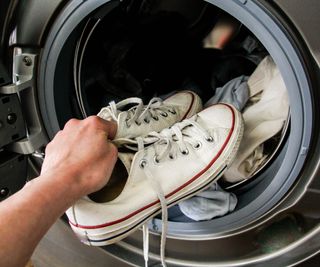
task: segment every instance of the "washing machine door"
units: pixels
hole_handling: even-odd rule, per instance
[[[317,178],[319,174],[319,136],[318,97],[319,66],[314,52],[310,50],[310,44],[304,37],[303,31],[299,32],[288,17],[294,13],[288,11],[287,17],[279,7],[284,2],[244,0],[223,1],[217,0],[206,0],[208,4],[221,8],[239,20],[253,32],[268,50],[278,66],[283,76],[289,92],[291,107],[290,135],[278,154],[276,159],[262,176],[237,192],[240,204],[234,212],[211,221],[195,222],[181,222],[169,221],[169,234],[166,247],[168,266],[284,266],[293,265],[319,252],[319,210],[315,204],[319,198],[319,183]],[[46,65],[40,78],[40,85],[43,89],[39,96],[46,105],[42,105],[43,114],[47,114],[46,123],[49,135],[53,135],[63,124],[68,115],[67,109],[59,108],[60,114],[52,112],[61,100],[57,96],[69,91],[66,82],[71,74],[58,68],[72,65],[73,59],[70,55],[70,47],[74,47],[78,36],[84,31],[77,32],[81,23],[103,4],[107,5],[114,1],[87,1],[79,5],[69,6],[75,15],[70,17],[70,12],[64,14],[54,27],[44,50],[42,62],[50,61],[51,65]],[[118,258],[125,259],[130,265],[143,266],[143,240],[141,230],[114,245],[103,248]],[[156,217],[148,224],[153,236],[150,239],[150,262],[155,265],[159,263],[159,247],[162,221]],[[316,2],[308,1],[308,7],[320,7]],[[295,2],[294,10],[301,12],[301,7]],[[317,41],[314,47],[320,47]],[[288,7],[292,2],[288,1]]]

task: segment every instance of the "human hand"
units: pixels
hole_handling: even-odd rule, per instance
[[[107,141],[113,139],[116,133],[117,127],[115,123],[106,121],[96,116],[92,116],[83,120],[72,119],[67,122],[63,130],[58,132],[52,141],[46,146],[46,155],[42,167],[41,176],[55,177],[62,185],[70,187],[70,194],[74,194],[76,198],[89,194],[102,188],[108,181],[113,170],[117,157],[117,149],[113,144]]]

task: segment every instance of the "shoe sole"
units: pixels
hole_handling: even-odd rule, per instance
[[[212,175],[203,179],[206,173],[206,171],[194,181],[188,185],[182,190],[166,198],[168,208],[178,203],[195,195],[210,186],[212,183],[220,178],[228,167],[234,161],[242,139],[244,128],[242,117],[240,112],[228,104],[223,104],[231,108],[234,114],[234,130],[227,144],[218,159],[225,163],[218,167]],[[117,242],[128,236],[149,220],[155,216],[161,213],[161,208],[159,203],[157,207],[153,206],[144,211],[145,215],[141,218],[140,216],[138,220],[130,219],[134,220],[127,226],[111,232],[95,234],[91,233],[90,229],[84,229],[79,231],[79,228],[71,224],[71,226],[78,237],[83,243],[93,246],[103,246],[112,244]],[[214,162],[208,169],[213,169]],[[101,230],[105,228],[106,229],[108,227],[101,227]]]

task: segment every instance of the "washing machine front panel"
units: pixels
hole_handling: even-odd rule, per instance
[[[305,0],[303,7],[300,0],[284,0],[268,1],[240,0],[226,1],[212,0],[207,2],[221,8],[243,22],[263,43],[275,60],[284,76],[287,87],[294,88],[290,96],[290,103],[298,103],[292,110],[293,119],[291,133],[295,138],[290,138],[282,152],[283,160],[288,167],[274,166],[279,183],[274,181],[262,188],[256,202],[252,201],[246,210],[238,210],[235,214],[209,222],[189,223],[169,223],[169,237],[167,249],[167,261],[173,266],[264,266],[268,264],[285,265],[294,264],[316,254],[320,248],[319,243],[319,228],[317,219],[320,212],[314,204],[320,199],[318,192],[320,185],[317,178],[319,166],[319,137],[318,116],[314,112],[314,105],[320,104],[315,99],[318,93],[314,88],[319,85],[319,35],[314,33],[320,19],[316,16],[320,7],[319,0]],[[33,168],[39,168],[39,164],[34,164],[34,157],[40,156],[47,142],[63,124],[64,119],[59,119],[55,98],[62,92],[55,89],[56,75],[62,71],[57,67],[60,53],[65,48],[66,40],[72,35],[87,16],[109,1],[68,1],[56,0],[52,1],[30,0],[27,6],[21,2],[15,1],[15,13],[19,15],[12,19],[10,25],[17,25],[10,33],[10,45],[12,52],[12,68],[14,73],[29,75],[27,81],[31,83],[19,94],[23,112],[27,114],[25,120],[31,139],[19,140],[11,145],[10,151],[17,155],[30,155]],[[142,232],[138,231],[133,235],[113,246],[105,247],[106,261],[110,253],[116,258],[126,261],[128,265],[143,266]],[[150,242],[151,262],[156,264],[159,259],[159,229],[161,229],[161,219],[151,220],[150,227],[153,232]],[[5,92],[4,85],[13,84],[7,62],[0,63],[0,70],[6,70],[0,78],[0,91]],[[274,244],[264,236],[274,234],[282,237],[291,234],[295,237],[289,243],[283,244],[276,250]],[[292,233],[284,231],[281,227],[283,222],[293,227]],[[299,230],[301,216],[306,218],[303,225],[305,232]],[[115,7],[121,2],[110,1]],[[10,1],[2,1],[1,8],[3,3],[9,6]],[[266,245],[269,241],[271,245],[271,251]],[[293,177],[286,180],[281,177]],[[273,190],[279,185],[279,190]],[[26,169],[26,156],[24,162]],[[71,45],[69,49],[75,48]]]

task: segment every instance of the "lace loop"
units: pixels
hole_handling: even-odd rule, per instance
[[[157,155],[155,155],[154,158],[154,162],[157,164],[161,163],[160,162],[160,160],[159,160]]]
[[[184,155],[188,155],[189,154],[189,150],[187,149],[184,150],[180,152]]]
[[[193,148],[196,149],[200,149],[202,147],[202,143],[200,142],[196,142],[198,143],[194,144]]]
[[[146,167],[147,163],[148,162],[144,159],[142,159],[139,164],[140,168],[144,169]]]
[[[209,142],[213,142],[214,140],[215,139],[211,136],[209,136],[209,137],[205,139]]]
[[[168,113],[167,112],[163,112],[159,114],[164,117],[168,117]]]

